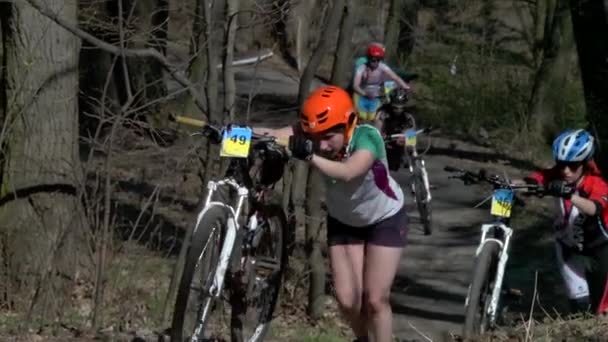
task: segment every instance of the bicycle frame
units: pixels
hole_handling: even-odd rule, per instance
[[[499,303],[505,274],[505,270],[509,255],[509,251],[513,230],[510,226],[511,211],[516,200],[513,192],[521,190],[531,194],[543,194],[544,188],[529,184],[513,184],[507,178],[494,175],[487,175],[483,169],[476,173],[447,165],[444,170],[448,172],[456,172],[461,175],[449,177],[461,179],[466,185],[477,184],[483,181],[493,185],[494,191],[492,198],[491,212],[494,222],[481,225],[481,238],[475,253],[476,264],[484,251],[485,244],[494,243],[498,244],[497,258],[495,268],[483,278],[478,278],[483,275],[473,273],[473,281],[469,286],[465,303],[467,314],[465,321],[465,334],[472,333],[471,329],[475,323],[476,317],[471,316],[474,312],[469,310],[472,286],[476,285],[476,296],[483,293],[478,293],[481,279],[494,283],[490,295],[482,288],[484,295],[490,297],[488,303],[488,298],[483,298],[484,307],[477,308],[475,303],[475,308],[483,312],[482,318],[487,316],[487,320],[481,323],[487,323],[488,328],[494,327],[496,322]],[[486,271],[475,265],[474,272]],[[476,207],[487,201],[490,197],[475,206]]]
[[[508,252],[513,231],[512,228],[508,227],[505,223],[499,221],[491,224],[482,224],[481,228],[482,234],[479,245],[474,256],[478,256],[485,244],[490,243],[497,243],[500,248],[498,264],[494,278],[494,286],[490,300],[490,304],[487,309],[490,321],[490,326],[493,326],[496,320],[496,314],[500,297],[502,290],[502,286],[506,264],[509,256]],[[503,240],[487,236],[490,230],[494,230],[499,229],[503,235]],[[465,301],[465,307],[468,305],[470,293],[467,293],[467,297]]]
[[[416,161],[420,161],[420,171],[422,175],[425,188],[426,188],[426,197],[425,202],[430,202],[432,198],[431,195],[430,186],[428,177],[428,173],[425,166],[425,161],[419,156],[414,145],[410,154],[406,151],[409,161],[409,170],[413,175],[414,169],[414,165]]]
[[[424,185],[426,189],[426,197],[425,202],[428,203],[432,200],[428,175],[428,173],[425,166],[425,162],[417,152],[416,146],[412,146],[404,145],[405,154],[408,159],[408,168],[410,173],[414,174],[414,165],[416,161],[420,161],[420,169],[423,179]],[[400,133],[391,135],[391,138],[400,138],[404,134]],[[426,129],[415,130],[416,135],[423,133]],[[412,121],[416,124],[412,116]]]
[[[220,254],[218,267],[214,275],[214,279],[211,287],[209,291],[212,296],[216,298],[220,295],[223,285],[226,271],[228,267],[239,227],[238,219],[244,202],[249,197],[249,192],[248,188],[239,184],[233,178],[226,178],[219,181],[209,181],[207,186],[208,192],[204,206],[197,218],[197,228],[199,223],[206,211],[213,207],[219,206],[229,210],[230,216],[227,221],[227,229],[226,233]],[[217,191],[218,187],[223,185],[227,185],[236,190],[238,195],[236,207],[217,201],[212,201],[213,194]],[[250,229],[254,230],[258,224],[251,224]]]
[[[253,200],[250,204],[258,204],[257,200],[249,197],[251,193],[260,190],[256,185],[250,174],[250,161],[252,149],[265,152],[287,146],[286,142],[278,140],[274,137],[261,136],[249,131],[249,139],[245,133],[242,138],[256,141],[254,146],[250,146],[248,151],[249,155],[242,155],[242,151],[233,155],[227,152],[221,156],[232,157],[222,180],[212,180],[207,183],[207,193],[202,207],[197,216],[196,223],[192,232],[193,237],[198,235],[207,236],[200,251],[201,246],[197,245],[194,257],[199,259],[194,266],[195,268],[211,244],[219,246],[219,241],[206,234],[196,234],[205,217],[212,208],[221,208],[224,212],[217,218],[225,219],[225,232],[222,226],[221,245],[217,262],[212,266],[216,267],[205,275],[203,287],[199,293],[199,297],[205,296],[205,300],[197,309],[197,317],[190,341],[199,341],[203,336],[206,321],[211,311],[213,302],[219,298],[225,284],[227,272],[234,267],[239,267],[233,262],[238,261],[242,268],[242,259],[233,253],[240,250],[241,246],[237,246],[243,237],[249,238],[249,235],[241,235],[255,232],[258,227],[257,209],[247,214],[247,222],[240,221],[245,201]],[[219,143],[223,140],[228,139],[225,128],[221,130],[203,121],[177,116],[176,121],[203,128],[203,132],[193,134],[205,135],[214,143]],[[214,196],[220,187],[227,187],[231,193],[236,192],[237,196],[229,201],[222,201],[214,200]],[[256,340],[263,331],[263,326],[258,326],[252,338]],[[174,316],[174,320],[183,328],[183,317]],[[286,158],[284,150],[279,157]],[[246,226],[246,232],[238,231]],[[229,135],[232,126],[227,126]],[[184,287],[180,282],[180,291]],[[182,282],[188,277],[183,276]],[[191,278],[185,280],[192,282]],[[209,227],[215,231],[215,227]],[[263,190],[265,185],[261,185]]]

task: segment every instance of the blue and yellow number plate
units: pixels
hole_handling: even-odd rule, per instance
[[[252,129],[245,127],[232,127],[229,131],[225,130],[223,134],[220,156],[225,157],[247,158],[248,157],[251,144],[252,134]]]
[[[491,209],[491,214],[495,216],[503,217],[507,218],[511,216],[511,212],[514,196],[513,191],[506,189],[499,189],[494,192],[492,200]]]
[[[409,129],[405,131],[406,145],[407,146],[415,146],[417,142],[417,138],[416,131],[412,130],[413,129]]]

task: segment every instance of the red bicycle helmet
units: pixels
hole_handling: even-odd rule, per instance
[[[384,48],[380,45],[375,43],[372,43],[368,45],[367,49],[367,53],[368,57],[373,58],[380,58],[378,59],[384,58],[384,54],[385,54]]]

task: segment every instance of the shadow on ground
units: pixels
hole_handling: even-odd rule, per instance
[[[433,155],[445,155],[450,157],[470,160],[485,163],[496,163],[502,161],[506,161],[508,165],[520,169],[531,170],[539,168],[539,166],[532,162],[515,158],[511,156],[500,153],[494,153],[474,151],[466,151],[453,148],[448,148],[434,147],[432,146],[427,153]]]

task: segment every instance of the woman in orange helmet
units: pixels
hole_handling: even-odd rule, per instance
[[[271,135],[290,140],[290,149],[294,157],[307,161],[324,175],[326,187],[327,229],[330,260],[337,300],[341,310],[356,335],[356,341],[392,342],[392,314],[389,302],[390,289],[397,270],[402,250],[406,243],[408,218],[404,208],[404,195],[400,187],[389,174],[383,138],[374,126],[356,124],[357,118],[351,97],[345,90],[334,86],[327,86],[316,90],[307,98],[302,107],[299,124],[279,129],[254,128],[254,133]]]

